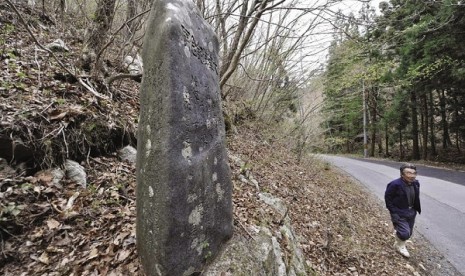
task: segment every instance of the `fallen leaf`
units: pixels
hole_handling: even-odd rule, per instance
[[[51,230],[55,229],[59,227],[61,223],[52,218],[48,220],[47,221],[47,225],[50,230]]]
[[[48,265],[50,262],[49,257],[47,253],[48,252],[43,252],[41,256],[38,259],[41,263],[46,264]]]
[[[35,174],[35,176],[39,182],[41,182],[43,184],[47,184],[51,183],[53,179],[53,175],[52,175],[51,171],[45,170],[44,171],[40,171]]]
[[[59,110],[55,110],[50,113],[50,120],[59,120],[63,118],[67,115],[68,112],[67,111],[61,112]]]
[[[70,244],[71,242],[71,241],[68,237],[68,236],[63,237],[65,238],[59,239],[57,240],[56,245],[59,246],[65,246]],[[63,228],[60,229],[63,230]]]
[[[62,261],[60,263],[60,267],[64,267],[67,266],[70,261],[67,257],[64,257]]]
[[[89,260],[93,259],[99,256],[98,250],[97,248],[94,248],[90,251],[88,259]]]
[[[114,240],[113,242],[116,246],[117,245],[121,244],[121,242],[124,238],[130,234],[129,232],[122,232],[124,233],[120,233]]]
[[[46,252],[53,253],[62,253],[66,251],[63,249],[52,246],[48,246],[46,249]]]
[[[38,194],[42,193],[41,192],[41,188],[39,186],[35,186],[33,189],[35,193],[36,192]]]
[[[135,236],[131,236],[133,237],[130,237],[124,240],[123,245],[125,247],[126,247],[132,244],[136,244],[136,241]]]
[[[40,229],[34,232],[30,235],[28,237],[29,239],[34,240],[38,238],[39,238],[43,237],[44,233],[43,234],[43,229]]]
[[[74,202],[79,195],[80,194],[79,192],[75,192],[68,200],[66,205],[65,210],[68,210],[72,208],[74,203]]]
[[[118,261],[122,262],[123,261],[131,254],[131,251],[127,250],[121,250],[118,254]]]

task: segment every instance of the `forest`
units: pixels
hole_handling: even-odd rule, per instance
[[[325,110],[328,120],[324,121],[325,137],[330,149],[341,152],[362,152],[364,145],[364,126],[363,121],[365,115],[365,143],[369,156],[394,157],[403,160],[428,160],[437,161],[464,162],[465,119],[464,115],[465,99],[464,86],[465,76],[463,39],[465,34],[464,4],[460,1],[392,1],[380,3],[380,15],[375,15],[368,9],[361,10],[360,14],[342,22],[343,36],[335,40],[331,46],[328,65],[323,77],[325,81]]]

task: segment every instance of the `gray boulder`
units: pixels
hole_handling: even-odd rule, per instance
[[[130,163],[134,164],[136,163],[137,151],[135,148],[129,145],[119,150],[118,153],[119,158],[124,161],[128,161]]]
[[[227,244],[225,248],[218,257],[201,275],[206,276],[229,275],[280,276],[285,276],[308,275],[311,270],[306,264],[301,251],[300,246],[291,227],[286,224],[285,229],[281,229],[282,233],[274,234],[269,228],[262,226],[258,228],[252,227],[247,231],[251,236],[244,236],[237,233],[234,236]],[[279,240],[286,239],[287,248],[282,248]]]
[[[61,187],[60,183],[63,178],[65,177],[65,173],[62,169],[58,168],[55,168],[51,170],[51,174],[53,178],[52,181],[53,184],[58,187]]]
[[[65,163],[65,173],[68,179],[69,179],[75,182],[83,188],[86,188],[87,184],[87,175],[83,166],[81,166],[78,162],[71,160],[66,160]]]
[[[129,73],[135,75],[144,73],[143,72],[143,65],[141,57],[138,55],[135,56],[137,57],[127,56],[125,57],[123,62],[123,66],[127,69]]]
[[[60,39],[57,39],[51,43],[48,44],[44,47],[54,52],[69,52],[69,48],[65,45],[64,41]]]

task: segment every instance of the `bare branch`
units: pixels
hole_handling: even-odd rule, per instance
[[[116,34],[120,32],[126,25],[134,20],[139,17],[149,12],[152,9],[148,9],[140,13],[129,19],[123,23],[121,25],[115,32],[111,34],[111,37],[109,41],[101,48],[96,56],[96,60],[95,62],[97,63],[103,53],[108,47],[115,40],[116,36]]]
[[[111,76],[105,79],[105,83],[108,85],[110,85],[115,81],[121,79],[128,78],[138,81],[136,80],[140,80],[142,78],[142,74],[119,74],[117,75]]]
[[[268,1],[254,1],[253,6],[259,5],[257,13],[253,19],[253,20],[242,40],[239,46],[231,53],[232,58],[227,60],[229,63],[227,67],[223,72],[221,76],[220,84],[220,88],[223,87],[226,82],[231,76],[234,72],[237,67],[241,55],[249,41],[261,16],[262,16],[264,12],[268,10],[267,6]],[[285,1],[283,0],[278,2],[274,5],[269,8],[282,4]],[[253,12],[253,8],[248,15],[249,17]],[[239,35],[239,38],[242,34],[242,31]],[[246,20],[243,21],[246,23]]]

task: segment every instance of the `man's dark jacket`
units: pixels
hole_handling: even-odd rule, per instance
[[[401,216],[405,216],[409,214],[409,206],[406,189],[406,184],[402,178],[398,178],[390,182],[387,186],[385,193],[385,200],[386,206],[391,214],[397,214]],[[420,183],[416,180],[411,184],[415,186],[414,187],[415,195],[413,208],[419,213],[421,213],[421,208],[419,195]]]

